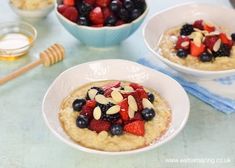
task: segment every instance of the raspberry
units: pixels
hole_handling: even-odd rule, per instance
[[[93,131],[97,131],[95,132],[99,133],[103,131],[107,131],[108,132],[110,128],[110,123],[107,121],[97,120],[93,119],[93,121],[92,119],[89,125],[89,129]]]

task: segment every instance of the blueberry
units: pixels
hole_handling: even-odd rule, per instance
[[[149,121],[153,119],[155,116],[156,115],[154,110],[153,109],[145,108],[144,110],[143,108],[142,115],[142,116],[145,121]]]
[[[120,117],[120,113],[113,114],[111,115],[103,113],[102,114],[101,119],[105,121],[113,122],[117,121]]]
[[[207,52],[205,52],[201,54],[200,59],[201,62],[211,62],[213,59],[213,55]]]
[[[90,4],[83,2],[78,8],[80,16],[87,16],[93,8]]]
[[[82,16],[80,17],[79,18],[78,23],[79,25],[88,26],[90,25],[89,21],[86,17]]]
[[[235,34],[234,32],[231,36],[232,39],[235,43]]]
[[[132,11],[133,10],[135,6],[133,1],[131,0],[124,0],[124,6],[128,11]]]
[[[87,128],[88,127],[88,123],[89,121],[87,117],[82,115],[79,115],[77,119],[76,118],[76,123],[77,127],[82,128]]]
[[[119,124],[114,124],[116,125],[112,125],[110,129],[111,134],[114,135],[121,135],[123,132],[123,127]]]
[[[149,92],[147,93],[148,97],[148,99],[152,104],[154,102],[155,98],[153,94]]]
[[[105,21],[105,26],[115,26],[116,22],[117,22],[117,18],[113,16],[109,16]]]
[[[146,4],[145,0],[133,0],[134,3],[136,8],[141,10],[143,12],[146,8]]]
[[[141,16],[142,13],[141,10],[137,9],[135,9],[131,11],[131,19],[134,20],[138,18],[140,16]]]
[[[110,4],[110,10],[115,13],[119,12],[120,8],[121,10],[122,5],[119,0],[113,0]]]
[[[78,99],[74,100],[74,102],[72,104],[73,110],[76,111],[81,111],[83,106],[86,104],[86,100],[84,99]]]
[[[180,48],[177,52],[177,56],[181,58],[186,58],[188,55],[189,54],[188,51],[181,49]]]
[[[194,28],[193,25],[189,24],[188,25],[187,23],[183,25],[180,31],[180,35],[188,36],[189,35],[193,32],[194,32]]]
[[[119,12],[119,16],[121,19],[122,20],[126,22],[129,22],[130,17],[129,16],[129,11],[128,13],[127,9],[123,8],[121,8]]]

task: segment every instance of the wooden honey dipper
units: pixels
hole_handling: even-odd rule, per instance
[[[22,67],[19,69],[13,72],[2,78],[0,78],[0,85],[4,84],[9,81],[15,78],[32,69],[36,67],[41,64],[42,64],[46,67],[50,66],[54,64],[63,60],[64,58],[65,52],[63,46],[59,44],[54,44],[42,52],[40,54],[40,59],[34,62]]]

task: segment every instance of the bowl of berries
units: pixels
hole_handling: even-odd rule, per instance
[[[50,87],[45,95],[42,105],[43,116],[48,127],[54,134],[54,135],[65,143],[79,150],[96,154],[115,155],[132,154],[146,151],[157,147],[173,139],[183,128],[187,121],[189,115],[190,105],[188,97],[183,88],[173,79],[161,73],[131,61],[113,59],[115,60],[100,60],[81,64],[67,70],[57,77]]]
[[[100,48],[114,46],[119,44],[128,37],[135,32],[144,20],[148,12],[148,7],[145,0],[58,0],[56,14],[59,20],[64,27],[69,32],[82,43],[88,46]]]
[[[219,6],[196,3],[189,3],[170,8],[153,16],[146,25],[144,29],[144,36],[146,45],[159,59],[172,68],[179,72],[184,76],[193,79],[212,79],[235,74],[235,23],[231,22],[231,20],[235,15],[235,11],[229,8]],[[162,22],[162,18],[164,18],[164,25]],[[184,13],[179,12],[184,10]]]

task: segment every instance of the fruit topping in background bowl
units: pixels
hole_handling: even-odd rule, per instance
[[[234,46],[235,38],[235,34],[229,34],[226,29],[218,26],[214,24],[208,22],[204,20],[197,20],[192,23],[187,23],[179,27],[172,28],[166,31],[163,35],[160,41],[159,46],[159,51],[163,56],[172,61],[182,65],[197,69],[206,70],[218,70],[235,69],[235,44]]]
[[[171,118],[171,111],[166,102],[156,91],[145,88],[141,85],[134,83],[123,81],[101,81],[87,84],[77,89],[62,102],[59,118],[65,131],[70,137],[72,139],[83,146],[104,151],[123,151],[137,149],[151,144],[161,137],[168,129]]]
[[[78,24],[79,25],[96,27],[111,26],[118,26],[127,23],[129,23],[135,20],[140,16],[143,14],[146,9],[146,4],[145,0],[63,0],[61,4],[58,5],[58,12],[71,21]]]

